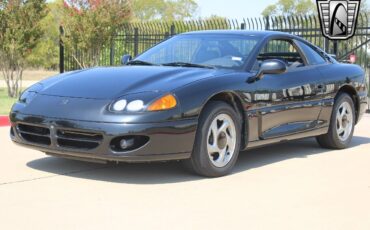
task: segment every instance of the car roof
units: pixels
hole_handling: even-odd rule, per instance
[[[208,35],[216,34],[235,35],[254,36],[264,37],[269,36],[277,35],[291,37],[296,37],[292,35],[291,34],[277,31],[262,31],[242,30],[204,30],[202,31],[195,31],[183,33],[183,35],[192,35],[201,34],[205,35],[210,34]]]

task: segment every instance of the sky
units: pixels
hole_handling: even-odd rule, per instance
[[[278,2],[278,0],[195,0],[200,8],[198,13],[200,17],[208,17],[212,15],[216,15],[225,17],[231,19],[240,19],[250,17],[257,17],[261,16],[262,11],[269,5]],[[365,0],[369,6],[370,4],[370,0]]]
[[[256,17],[260,16],[261,12],[269,5],[278,1],[272,0],[196,0],[199,7],[199,11],[198,13],[200,17],[207,17],[212,15],[216,15],[221,16],[232,19],[239,19],[249,17]]]

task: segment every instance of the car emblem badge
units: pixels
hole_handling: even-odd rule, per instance
[[[63,99],[61,102],[62,105],[67,105],[69,102],[69,100],[67,99]]]
[[[354,35],[356,28],[357,20],[359,12],[360,6],[360,0],[317,0],[317,4],[320,20],[321,27],[323,35],[328,38],[334,40],[345,40],[350,38]]]

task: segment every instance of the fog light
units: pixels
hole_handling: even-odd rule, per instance
[[[131,136],[120,136],[113,139],[110,144],[111,150],[112,150],[114,154],[118,154],[125,153],[131,151],[136,150],[143,146],[149,142],[149,137],[145,136],[129,135]]]
[[[135,141],[134,142],[134,138],[127,139],[123,138],[120,142],[120,146],[123,150],[131,148],[133,146]]]

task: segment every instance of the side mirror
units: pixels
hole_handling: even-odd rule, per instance
[[[287,65],[283,61],[276,59],[273,59],[269,60],[265,60],[262,64],[259,71],[256,75],[257,76],[248,79],[248,83],[251,83],[259,80],[263,78],[265,74],[281,74],[286,72],[287,70]]]
[[[123,65],[128,65],[126,64],[132,60],[132,56],[130,55],[123,55],[121,59],[122,66]]]

